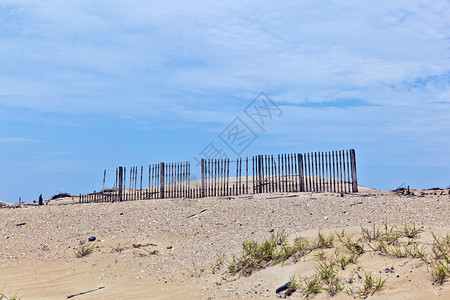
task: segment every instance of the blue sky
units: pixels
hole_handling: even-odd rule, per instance
[[[269,1],[80,1],[23,1],[1,0],[0,9],[0,201],[16,202],[20,196],[26,202],[36,200],[41,193],[47,198],[59,192],[84,193],[101,188],[103,169],[107,168],[110,175],[116,166],[146,165],[162,161],[192,161],[212,141],[232,158],[236,155],[219,139],[219,134],[238,116],[253,130],[258,137],[241,155],[356,149],[360,184],[380,189],[394,189],[403,183],[419,188],[450,186],[450,18],[450,3],[446,1],[284,1],[280,3]],[[262,91],[279,107],[282,114],[271,119],[262,131],[243,111]],[[113,177],[109,175],[107,184],[112,185]]]

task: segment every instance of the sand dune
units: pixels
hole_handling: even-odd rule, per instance
[[[414,196],[362,188],[360,193],[342,196],[330,193],[282,193],[196,199],[176,199],[150,200],[122,203],[28,206],[16,209],[0,209],[0,291],[7,295],[17,294],[23,299],[65,299],[70,295],[104,286],[101,290],[75,297],[74,299],[205,299],[278,298],[274,290],[294,276],[307,276],[314,268],[314,255],[310,254],[297,263],[291,261],[255,272],[250,276],[230,276],[224,281],[221,274],[212,274],[210,267],[219,252],[230,258],[232,253],[241,251],[243,241],[250,239],[262,241],[270,237],[271,233],[283,230],[291,237],[312,237],[320,229],[325,232],[341,229],[358,232],[361,226],[385,222],[392,224],[413,223],[427,231],[420,236],[420,240],[429,243],[432,238],[429,232],[450,233],[450,196],[447,191],[442,192],[413,190]],[[360,262],[364,267],[389,278],[385,288],[372,299],[397,299],[450,298],[450,285],[448,281],[441,285],[434,284],[423,263],[407,258],[398,259],[368,253]],[[96,247],[91,255],[77,258],[73,250],[91,236],[96,236]],[[314,299],[330,298],[326,293],[320,293]],[[348,299],[348,295],[341,293],[335,299]],[[297,292],[291,298],[301,298],[303,293]],[[385,273],[392,266],[395,273]]]

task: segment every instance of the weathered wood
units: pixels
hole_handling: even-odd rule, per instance
[[[324,165],[323,152],[320,152],[318,153],[319,165],[320,180],[321,184],[321,191],[324,192],[326,188],[325,186],[324,175]]]
[[[349,193],[352,193],[351,179],[350,175],[351,176],[350,159],[350,157],[349,150],[346,150],[346,154],[347,170],[347,181],[348,189]]]
[[[294,164],[295,166],[293,154],[291,153],[288,154],[289,168],[289,172],[290,192],[295,192],[295,171]]]
[[[283,190],[283,180],[282,182],[283,169],[282,154],[279,154],[278,157],[278,178],[279,188],[279,192],[282,192]]]
[[[280,183],[280,174],[281,170],[280,159],[280,154],[278,154],[277,157],[277,161],[275,163],[275,182],[276,186],[275,190],[278,192],[281,192]]]
[[[289,154],[285,154],[286,174],[286,190],[287,192],[291,192],[291,185],[290,174],[291,176],[290,167],[290,156]]]
[[[180,165],[180,174],[179,193],[179,197],[185,197],[185,192],[187,191],[187,187],[185,186],[186,180],[186,176],[185,178],[186,172],[186,170],[187,166],[185,162],[181,162]]]
[[[329,170],[330,176],[329,174],[330,180],[330,192],[334,192],[333,183],[332,166],[332,153],[330,150],[328,154],[329,166]]]
[[[255,156],[252,156],[252,192],[254,195],[256,186],[255,183]]]
[[[213,196],[213,184],[214,178],[213,173],[214,175],[213,164],[213,160],[211,159],[209,159],[209,163],[208,170],[209,174],[208,193],[209,196]]]
[[[188,178],[187,176],[188,180],[188,184],[187,184],[190,189],[191,182],[190,184],[190,181],[191,176],[190,173],[191,175],[190,168],[190,162],[188,162]]]
[[[213,178],[212,163],[213,163],[211,159],[208,159],[208,175],[207,190],[207,194],[209,197],[212,196],[212,186]]]
[[[343,179],[342,172],[343,174],[342,159],[342,153],[340,149],[339,151],[339,162],[340,178],[340,192],[346,192],[343,189]]]
[[[352,192],[354,193],[358,192],[357,174],[356,167],[356,160],[355,151],[354,149],[350,149],[351,168],[352,184]]]
[[[266,154],[265,156],[264,154],[264,168],[265,172],[264,187],[265,192],[268,193],[270,192],[270,180],[271,182],[270,175],[270,156]]]
[[[288,156],[286,153],[283,155],[284,159],[284,186],[285,192],[289,192],[289,171],[288,160]]]
[[[205,159],[202,158],[201,161],[201,197],[205,197],[205,179],[206,181],[205,174]]]
[[[166,167],[164,163],[162,161],[159,165],[159,180],[160,178],[159,187],[159,198],[164,199],[165,197],[165,185],[166,173],[165,171]]]
[[[285,192],[286,191],[285,186],[285,169],[284,158],[284,154],[281,154],[280,159],[281,157],[280,166],[280,176],[281,192]]]
[[[123,173],[124,169],[123,167],[119,167],[118,174],[118,201],[120,202],[122,201],[123,185]]]
[[[317,152],[314,152],[313,164],[314,168],[313,170],[314,176],[314,181],[315,191],[320,192],[319,182],[318,165],[317,156]]]
[[[216,195],[216,196],[220,196],[221,184],[221,183],[220,160],[218,159],[216,159],[217,173],[216,177],[217,177]]]
[[[117,189],[118,181],[118,168],[116,168],[116,175],[114,185],[114,189]]]
[[[67,298],[72,298],[77,296],[82,295],[96,291],[104,288],[104,286],[100,286],[100,287],[90,290],[83,292],[78,293],[67,296]]]
[[[302,161],[302,155],[299,153],[296,154],[297,162],[297,167],[298,185],[297,189],[299,192],[303,192],[304,191],[303,186]]]
[[[153,194],[153,165],[149,165],[149,181],[148,190],[147,199],[151,199]]]
[[[342,155],[343,171],[343,192],[346,193],[347,193],[347,189],[346,172],[346,163],[345,154],[345,150],[342,150]]]
[[[324,158],[325,164],[324,162],[325,170],[325,179],[326,191],[329,192],[329,175],[328,168],[329,170],[328,161],[328,152],[325,152],[324,154]]]
[[[297,154],[294,154],[293,152],[292,156],[293,174],[293,186],[294,192],[298,192],[299,191],[298,186],[298,167],[297,163],[298,161]]]
[[[330,151],[330,156],[331,154],[330,161],[330,168],[331,186],[331,192],[335,193],[336,191],[335,171],[334,162],[334,151]]]
[[[314,178],[314,172],[313,157],[312,153],[308,153],[308,164],[309,180],[309,184],[310,190],[311,192],[315,191]]]
[[[291,174],[290,178],[291,182],[291,192],[296,192],[296,178],[295,174],[296,174],[295,168],[295,164],[294,155],[292,152],[290,155],[289,153],[290,159],[290,164]]]
[[[226,194],[228,197],[229,193],[229,174],[230,164],[230,160],[228,157],[226,160]]]
[[[261,193],[263,188],[262,175],[262,157],[263,156],[259,155],[257,157],[257,183],[258,193]]]
[[[190,215],[185,218],[190,218],[200,214],[208,210],[206,209],[204,209],[196,213]]]
[[[308,178],[307,161],[307,157],[306,153],[303,153],[302,156],[302,164],[303,173],[304,187],[304,191],[307,192],[309,191],[308,182]]]
[[[309,190],[307,191],[314,191],[314,188],[312,184],[313,183],[312,181],[311,164],[311,156],[309,152],[307,155],[308,172],[308,182]]]
[[[176,198],[180,198],[181,196],[181,188],[180,188],[182,181],[181,183],[182,169],[182,164],[181,162],[177,162],[176,165],[177,170],[176,174],[175,191],[175,196]]]
[[[273,155],[268,155],[268,173],[267,178],[268,182],[267,183],[268,187],[268,191],[269,193],[273,193],[274,191],[274,162]]]
[[[155,199],[157,196],[156,190],[155,189],[157,185],[157,178],[156,173],[157,167],[154,163],[152,166],[152,191],[151,189],[152,194],[152,198]]]
[[[223,159],[223,182],[222,195],[225,196],[227,195],[227,158]]]
[[[177,162],[176,165],[176,173],[175,190],[175,196],[176,198],[180,198],[181,197],[181,193],[182,175],[182,164],[181,162]]]
[[[124,167],[124,171],[123,182],[124,198],[126,197],[126,177],[127,179],[126,172],[126,167]]]
[[[249,192],[248,185],[248,163],[249,165],[248,157],[246,157],[246,194],[250,193]]]
[[[243,193],[242,188],[242,158],[237,159],[239,160],[239,194],[242,194]]]
[[[126,167],[117,167],[115,173],[114,192],[105,193],[106,177],[107,170],[104,171],[102,191],[79,196],[79,203],[125,201],[146,199],[194,197],[237,195],[248,194],[252,184],[252,193],[298,192],[310,191],[315,192],[338,192],[342,193],[357,192],[356,161],[354,149],[322,152],[298,153],[290,153],[278,154],[277,159],[270,155],[263,155],[251,156],[252,170],[249,170],[249,158],[245,156],[245,179],[242,178],[243,167],[242,157],[236,158],[236,176],[231,187],[229,181],[229,159],[201,159],[201,185],[190,187],[190,162],[163,163],[148,165],[148,188],[143,188],[143,180],[144,166],[140,167],[140,179],[138,166],[130,167],[128,189],[126,181],[127,176]],[[252,172],[250,180],[253,182],[249,183],[249,172]]]

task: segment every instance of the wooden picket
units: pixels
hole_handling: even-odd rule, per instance
[[[316,192],[353,193],[358,192],[355,149],[348,150],[336,150],[324,152],[296,153],[272,155],[258,155],[244,158],[240,157],[235,160],[226,159],[201,159],[200,164],[201,179],[191,182],[191,175],[190,162],[162,163],[148,165],[148,188],[143,188],[143,179],[144,167],[133,166],[129,169],[128,190],[126,187],[127,171],[125,167],[118,167],[115,171],[115,181],[112,189],[105,189],[106,170],[104,170],[102,191],[79,196],[79,203],[100,202],[118,202],[136,200],[174,198],[196,198],[222,196],[231,196],[245,194],[299,192]]]

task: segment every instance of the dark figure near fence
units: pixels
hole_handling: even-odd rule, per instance
[[[39,205],[43,205],[43,198],[41,193],[39,197],[39,203],[38,201]]]

